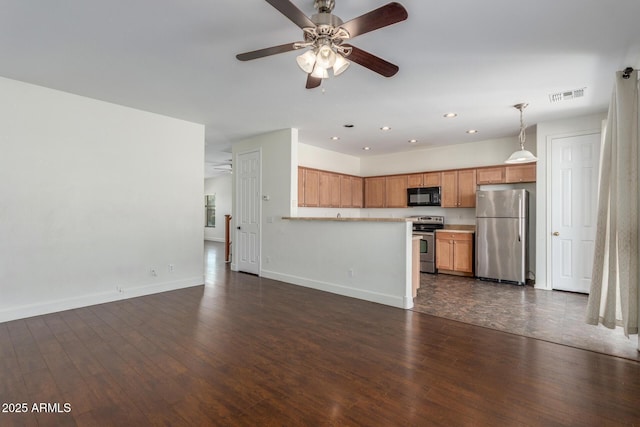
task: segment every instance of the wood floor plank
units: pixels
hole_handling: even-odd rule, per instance
[[[68,425],[91,426],[165,425],[294,426],[300,425],[443,426],[468,425],[532,426],[589,425],[635,426],[640,418],[640,363],[419,313],[402,310],[230,271],[223,262],[206,268],[213,285],[189,288],[0,324],[0,400],[68,402],[73,410],[68,414],[0,414],[0,425]]]

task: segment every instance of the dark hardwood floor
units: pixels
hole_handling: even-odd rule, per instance
[[[208,251],[207,285],[0,324],[0,401],[4,410],[16,410],[11,404],[27,403],[27,413],[0,413],[0,425],[173,426],[215,425],[278,426],[358,425],[371,426],[561,426],[640,426],[640,363],[406,310],[402,310],[229,271],[219,256]],[[33,412],[33,403],[59,403],[59,413]],[[70,404],[70,412],[65,413],[64,403]]]

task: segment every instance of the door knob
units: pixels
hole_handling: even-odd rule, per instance
[[[239,230],[242,228],[239,226],[237,226],[237,229]]]
[[[560,234],[560,233],[556,231],[557,232],[553,232],[553,236],[559,236]]]

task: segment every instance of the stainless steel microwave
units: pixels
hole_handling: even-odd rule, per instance
[[[441,191],[440,187],[423,187],[421,188],[407,188],[407,206],[441,206]]]

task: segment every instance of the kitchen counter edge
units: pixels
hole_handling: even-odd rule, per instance
[[[411,222],[411,220],[404,218],[369,218],[347,217],[287,217],[282,217],[283,220],[294,220],[317,221],[328,221],[351,222]]]

